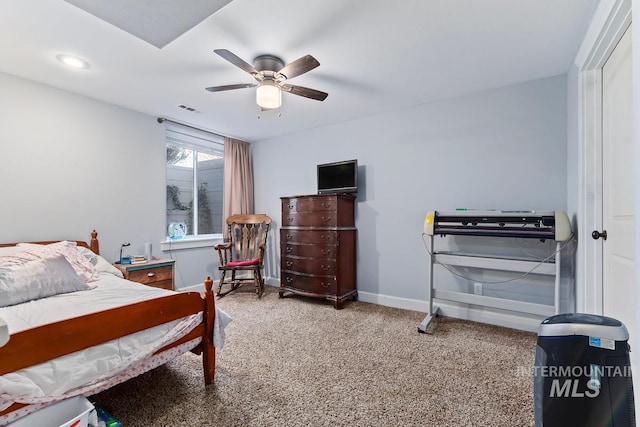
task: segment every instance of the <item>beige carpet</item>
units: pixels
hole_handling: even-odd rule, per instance
[[[533,426],[532,377],[521,374],[534,364],[536,334],[443,317],[437,317],[433,335],[417,333],[417,327],[425,314],[359,302],[346,302],[343,310],[335,310],[330,302],[291,296],[279,300],[276,288],[267,287],[266,295],[258,300],[250,287],[246,286],[216,302],[234,319],[227,328],[225,348],[218,350],[215,384],[205,387],[202,378],[200,357],[186,354],[163,366],[90,398],[97,405],[109,411],[127,427],[149,426]]]

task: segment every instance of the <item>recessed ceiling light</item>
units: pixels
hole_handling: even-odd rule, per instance
[[[56,56],[57,60],[66,65],[73,68],[82,69],[89,69],[89,63],[83,59],[73,56],[64,54],[60,54]]]

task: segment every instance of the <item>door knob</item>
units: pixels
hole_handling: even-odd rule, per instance
[[[607,238],[607,232],[608,231],[604,230],[601,232],[594,230],[592,233],[592,238],[595,240],[601,238],[604,240],[608,239]]]

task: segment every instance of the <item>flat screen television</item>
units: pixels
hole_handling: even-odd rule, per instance
[[[357,179],[358,171],[358,164],[357,159],[317,165],[317,190],[318,194],[349,193],[356,193],[358,185]]]

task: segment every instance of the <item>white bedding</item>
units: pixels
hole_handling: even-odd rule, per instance
[[[34,366],[0,376],[0,409],[12,402],[34,403],[66,395],[75,390],[92,391],[85,386],[101,381],[96,390],[103,389],[106,381],[117,376],[125,377],[127,369],[133,369],[157,349],[182,337],[201,322],[202,313],[155,327]],[[57,295],[12,306],[0,308],[0,317],[7,323],[10,334],[48,323],[175,293],[167,290],[137,284],[108,273],[100,273],[99,280],[90,283],[94,289]],[[224,338],[220,334],[230,319],[218,309],[215,320],[225,322],[214,327],[218,336],[214,336],[214,344],[220,348]],[[4,423],[0,416],[0,426]],[[198,342],[189,342],[192,346]]]
[[[10,334],[45,324],[141,301],[174,293],[168,290],[137,284],[120,278],[108,273],[100,273],[99,280],[91,283],[95,288],[90,290],[61,294],[16,305],[0,308],[0,316],[8,325]]]
[[[0,297],[0,342],[7,333],[12,334],[45,324],[126,305],[175,293],[167,290],[146,286],[123,279],[122,273],[103,258],[86,249],[65,241],[42,246],[30,244],[0,248],[0,281],[3,285],[4,297]],[[0,412],[15,403],[27,404],[22,408],[0,416],[0,426],[60,400],[82,394],[89,396],[163,364],[196,346],[202,339],[198,337],[158,354],[153,354],[159,349],[182,338],[202,322],[202,312],[99,345],[34,366],[0,376]],[[31,261],[50,258],[69,267],[52,282],[47,275],[37,274],[40,270],[31,268]],[[214,346],[220,348],[224,343],[224,329],[231,320],[223,311],[216,309],[213,337]],[[69,287],[67,281],[80,278],[89,286],[78,288]],[[22,292],[19,298],[14,292]]]
[[[80,386],[112,369],[140,348],[155,342],[162,338],[180,322],[174,321],[81,351],[38,365],[20,370],[0,377],[0,394],[38,396],[57,395]],[[0,316],[7,323],[10,334],[52,322],[170,294],[167,290],[140,285],[111,275],[102,273],[98,281],[92,282],[94,289],[57,295],[8,307],[0,308]],[[97,358],[101,363],[94,363]]]

